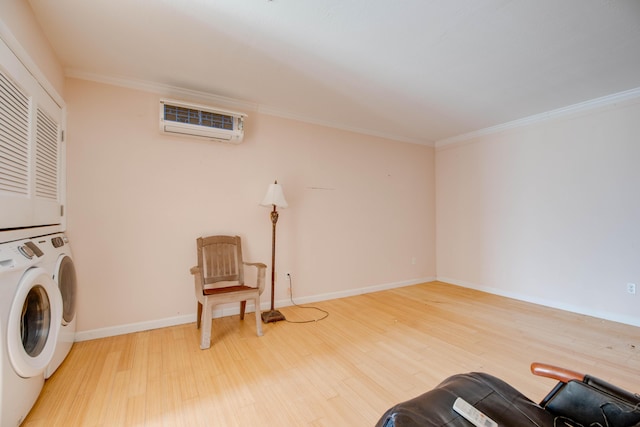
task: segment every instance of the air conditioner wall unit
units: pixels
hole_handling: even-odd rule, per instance
[[[219,109],[212,107],[165,99],[160,99],[160,132],[167,134],[180,135],[234,143],[242,142],[244,135],[244,120],[247,116],[246,114]]]

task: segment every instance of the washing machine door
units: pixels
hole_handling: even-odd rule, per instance
[[[66,326],[74,320],[76,313],[76,305],[77,283],[75,268],[72,258],[67,255],[59,256],[53,278],[58,285],[61,294],[63,307],[62,316],[62,325]]]
[[[21,377],[28,378],[41,374],[52,359],[55,349],[62,316],[62,300],[57,286],[49,274],[42,268],[36,267],[26,270],[19,283],[11,307],[7,327],[7,347],[10,360],[16,373]]]

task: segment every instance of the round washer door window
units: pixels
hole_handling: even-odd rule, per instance
[[[62,302],[59,290],[52,278],[41,268],[31,268],[25,272],[17,288],[12,304],[8,321],[7,342],[8,353],[13,367],[18,375],[26,378],[35,376],[42,373],[53,357],[61,321]]]

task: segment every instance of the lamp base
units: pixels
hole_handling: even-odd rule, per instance
[[[279,321],[286,320],[284,315],[277,310],[269,310],[271,311],[262,312],[261,316],[264,323],[276,322]]]

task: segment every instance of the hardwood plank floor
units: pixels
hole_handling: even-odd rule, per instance
[[[594,375],[633,391],[640,392],[640,328],[578,315],[438,282],[434,282],[313,304],[331,313],[324,321],[302,324],[279,322],[264,325],[264,337],[256,337],[252,312],[242,322],[235,316],[213,320],[212,348],[200,351],[198,329],[192,324],[76,343],[65,362],[46,383],[43,391],[23,426],[251,426],[372,426],[388,407],[429,390],[451,374],[482,370],[504,379],[532,399],[538,402],[556,382],[529,374],[529,363],[538,360]],[[322,313],[287,306],[281,310],[290,321],[319,317]]]

